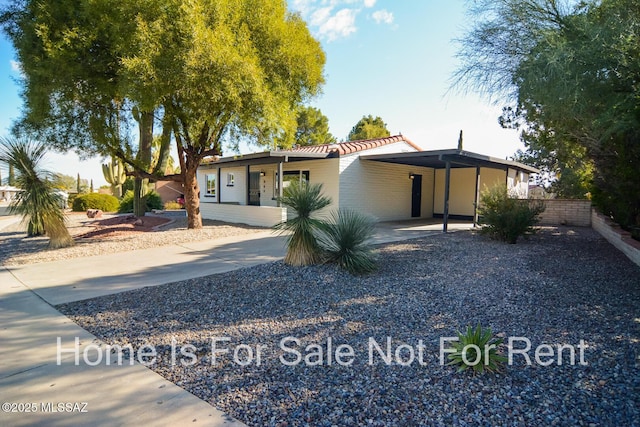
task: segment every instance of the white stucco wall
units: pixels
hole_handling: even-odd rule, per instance
[[[474,207],[476,179],[476,168],[453,168],[451,172],[449,203],[449,214],[456,215],[472,216],[474,212]],[[509,191],[523,198],[527,198],[528,186],[528,174],[519,172],[514,169],[505,170],[482,167],[480,169],[479,188],[481,192],[497,185],[506,186]],[[444,209],[445,169],[438,169],[436,173],[434,200],[434,213],[443,215]]]
[[[287,208],[268,207],[210,203],[200,203],[202,217],[206,219],[216,220],[242,224],[246,224],[255,226],[270,227],[282,221],[286,220]]]
[[[432,205],[433,169],[366,160],[360,160],[359,155],[366,155],[385,154],[403,152],[414,152],[418,150],[403,141],[349,155],[345,155],[340,158],[339,207],[368,213],[381,221],[411,219],[411,202],[412,182],[409,178],[409,173],[422,174],[421,218],[427,218],[432,217],[433,209]]]
[[[339,175],[338,171],[339,163],[339,159],[329,159],[302,161],[296,161],[283,164],[283,172],[300,171],[309,171],[310,184],[323,184],[323,194],[332,199],[332,204],[317,214],[324,215],[329,211],[333,209],[337,209],[339,202]],[[264,165],[260,170],[265,172],[265,176],[261,178],[261,206],[277,206],[276,176],[277,172],[277,165],[273,164],[271,165]]]
[[[506,185],[506,172],[505,170],[482,167],[480,174],[480,192],[482,192],[489,188],[493,187],[496,185]]]
[[[456,215],[473,216],[476,186],[476,167],[472,168],[452,168],[450,178],[449,205],[449,215]],[[444,214],[444,198],[446,169],[438,169],[435,174],[434,213],[439,214]]]
[[[526,173],[518,171],[514,169],[508,169],[507,178],[507,187],[510,193],[520,198],[528,198],[528,183],[529,177]]]

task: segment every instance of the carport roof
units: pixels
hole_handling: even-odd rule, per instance
[[[361,155],[359,159],[374,161],[426,167],[437,169],[445,169],[448,161],[451,168],[480,167],[486,167],[505,170],[509,168],[529,173],[540,173],[538,169],[518,162],[492,157],[467,151],[454,149],[441,150],[410,152],[370,155]]]

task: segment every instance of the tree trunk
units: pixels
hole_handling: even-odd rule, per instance
[[[154,115],[153,112],[141,112],[139,118],[140,140],[137,157],[140,165],[148,172],[151,163],[152,153]],[[144,216],[146,211],[146,201],[144,197],[146,193],[148,181],[136,176],[134,183],[134,215],[138,217]]]
[[[15,174],[13,165],[9,165],[8,184],[10,186],[14,186],[15,184]]]
[[[160,138],[160,143],[158,159],[157,163],[153,172],[156,175],[164,175],[173,173],[173,171],[167,172],[168,163],[169,163],[171,143],[171,136],[172,130],[170,118],[166,117],[163,121],[162,128],[162,134]]]
[[[185,196],[185,207],[187,212],[188,222],[188,229],[198,229],[202,228],[202,220],[200,210],[200,192],[196,174],[197,170],[198,162],[192,162],[195,164],[189,164],[183,172],[185,180],[184,184]]]

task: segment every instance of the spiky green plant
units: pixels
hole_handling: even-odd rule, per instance
[[[50,178],[52,174],[40,167],[47,150],[43,143],[24,140],[1,138],[0,143],[0,160],[14,167],[17,172],[16,185],[20,190],[10,205],[10,213],[22,214],[24,222],[27,222],[27,232],[30,237],[46,234],[50,238],[49,247],[56,248],[70,246],[75,244],[65,225],[65,217],[61,207],[61,202],[59,196],[55,194]]]
[[[318,240],[327,257],[329,262],[334,262],[353,274],[363,274],[377,270],[376,258],[369,243],[375,231],[375,222],[372,217],[350,210],[339,210],[332,214],[330,220],[322,228],[318,236]]]
[[[452,343],[451,350],[455,351],[448,355],[450,362],[446,365],[458,365],[458,373],[471,368],[474,373],[493,372],[499,371],[502,366],[508,359],[498,353],[498,346],[503,343],[503,339],[495,337],[490,328],[484,328],[478,323],[475,328],[468,326],[465,333],[457,332],[458,337],[458,341]]]
[[[315,217],[314,213],[331,204],[331,198],[322,195],[322,184],[309,184],[305,182],[292,182],[285,190],[280,202],[294,210],[297,216],[276,225],[275,229],[287,234],[287,252],[283,262],[287,264],[297,266],[316,264],[322,260],[322,251],[318,244],[316,236],[318,231],[323,225],[323,221]]]

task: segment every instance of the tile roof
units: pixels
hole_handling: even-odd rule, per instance
[[[418,151],[423,151],[421,148],[405,137],[401,135],[397,135],[395,136],[365,140],[360,140],[329,144],[310,146],[304,146],[292,149],[291,151],[299,152],[320,153],[327,153],[336,152],[340,155],[350,154],[386,145],[403,141]]]

